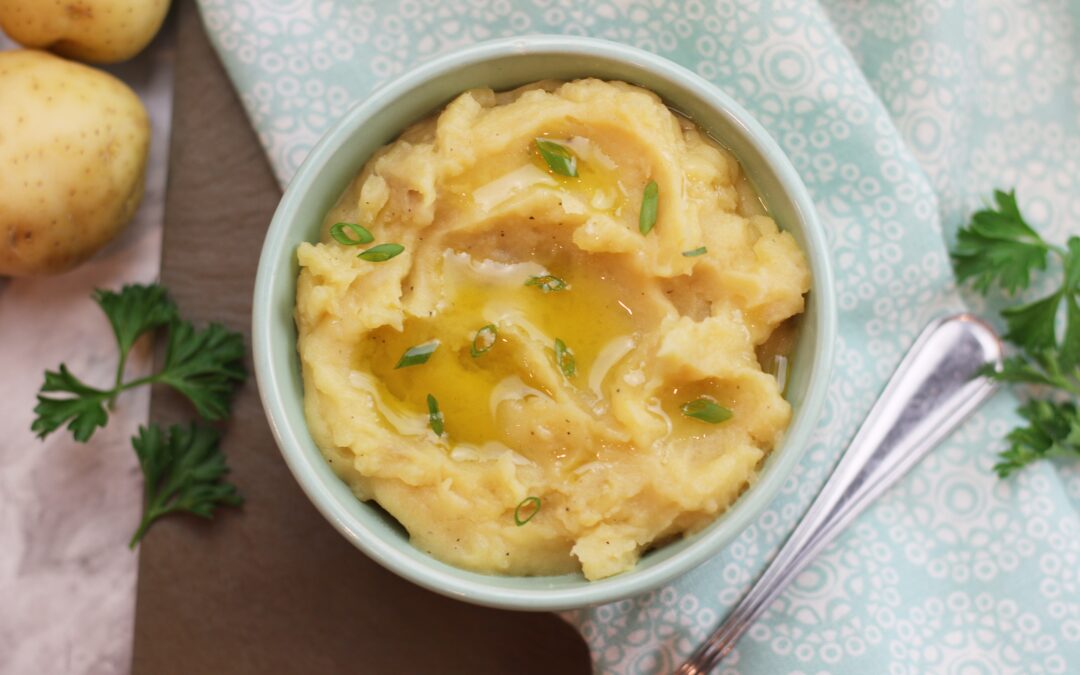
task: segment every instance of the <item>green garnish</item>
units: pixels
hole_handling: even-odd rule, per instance
[[[143,285],[136,284],[123,287],[119,293],[98,289],[93,292],[92,297],[106,315],[117,339],[119,354],[119,359],[115,386],[120,384],[128,355],[135,341],[144,333],[165,325],[177,318],[178,310],[162,286],[157,284]]]
[[[958,281],[973,280],[973,288],[984,295],[995,284],[1012,293],[1028,287],[1032,270],[1046,270],[1047,253],[1056,248],[1045,242],[1024,220],[1017,205],[1014,191],[1008,193],[998,190],[993,194],[997,207],[980,210],[974,214],[968,227],[958,231],[956,245],[951,254]]]
[[[1001,479],[1040,459],[1055,457],[1077,457],[1080,453],[1080,411],[1074,403],[1032,399],[1018,408],[1017,412],[1028,422],[1027,426],[1014,428],[1006,437],[1011,446],[999,455],[999,461],[994,468]]]
[[[1017,410],[1028,424],[1014,429],[1006,436],[1011,446],[1001,454],[994,470],[1003,478],[1039,459],[1060,456],[1080,457],[1080,416],[1076,405],[1080,395],[1080,237],[1071,236],[1064,248],[1045,241],[1024,219],[1016,202],[1015,191],[994,191],[995,206],[976,212],[968,226],[958,231],[957,243],[951,254],[958,281],[971,280],[973,288],[984,295],[995,285],[1011,293],[1028,288],[1034,271],[1046,270],[1050,252],[1060,259],[1062,272],[1059,288],[1044,298],[1002,310],[1001,314],[1007,326],[1005,338],[1020,350],[1005,360],[1000,371],[987,366],[979,373],[997,381],[1043,386],[1056,390],[1044,399],[1031,399]],[[1065,307],[1065,329],[1060,341],[1057,332],[1057,319],[1062,303]]]
[[[75,440],[79,442],[87,442],[97,427],[104,427],[109,419],[105,404],[114,399],[119,392],[118,387],[111,390],[101,390],[85,385],[69,372],[65,364],[61,363],[58,371],[46,371],[44,383],[37,397],[38,403],[34,410],[36,416],[30,429],[43,439],[50,433],[66,423]],[[42,394],[46,392],[63,392],[73,396],[61,398],[47,397]]]
[[[480,356],[488,351],[495,345],[497,337],[497,327],[493,324],[488,324],[477,331],[472,342],[470,349],[471,356],[475,358]]]
[[[395,369],[423,364],[427,362],[431,356],[440,345],[440,341],[436,339],[422,344],[409,347],[400,358]]]
[[[171,513],[184,512],[205,518],[212,518],[215,509],[226,506],[239,506],[244,501],[234,486],[223,478],[229,471],[225,458],[218,446],[219,432],[210,427],[193,424],[188,427],[172,425],[166,437],[159,426],[153,424],[139,429],[139,433],[132,441],[144,478],[144,515],[129,544],[133,549],[156,520]]]
[[[364,251],[357,255],[358,258],[371,262],[381,262],[389,260],[395,257],[404,251],[404,246],[394,243],[386,243],[377,245]]]
[[[444,429],[444,418],[442,413],[439,408],[436,398],[432,394],[427,394],[427,402],[429,413],[429,423],[431,428],[437,436],[442,436]]]
[[[566,377],[570,377],[574,376],[576,369],[576,361],[574,355],[560,338],[555,338],[554,345],[555,360],[557,365]]]
[[[687,257],[695,257],[703,255],[708,252],[706,246],[702,246],[697,248],[690,250],[682,252],[682,256]]]
[[[373,242],[375,237],[364,227],[356,223],[339,222],[331,226],[329,232],[332,238],[338,242],[346,246],[352,246]],[[348,235],[345,231],[346,227],[356,236],[354,238]]]
[[[538,514],[542,505],[541,498],[534,496],[529,496],[522,500],[515,509],[514,514],[514,520],[517,526],[523,526]],[[534,505],[530,513],[524,518],[521,517],[522,509],[530,505]]]
[[[708,398],[702,397],[687,403],[681,406],[681,411],[685,416],[697,419],[711,424],[715,424],[723,422],[731,418],[733,414],[731,410],[718,404],[714,401]]]
[[[119,292],[96,290],[92,296],[105,314],[117,339],[118,363],[113,387],[106,389],[91,388],[74,376],[62,362],[57,371],[46,371],[31,429],[42,439],[66,424],[77,442],[87,442],[97,428],[106,426],[109,412],[121,392],[144,384],[159,383],[172,387],[190,400],[201,417],[219,421],[227,416],[232,393],[245,380],[243,336],[216,323],[200,331],[179,317],[178,310],[161,285],[125,285]],[[167,437],[155,423],[140,429],[132,443],[144,476],[144,515],[129,544],[133,548],[157,519],[174,512],[187,512],[210,519],[216,507],[238,505],[243,501],[234,486],[222,480],[228,469],[218,446],[218,432],[208,426],[170,427]],[[149,376],[123,382],[125,365],[133,345],[141,336],[167,326],[168,342],[162,370]]]
[[[200,416],[208,420],[223,420],[228,416],[231,397],[234,390],[247,377],[243,365],[244,347],[242,334],[230,331],[221,324],[212,323],[204,330],[198,332],[190,322],[177,322],[170,327],[163,371],[152,380],[167,384],[186,396],[193,404]]]
[[[189,322],[180,319],[175,306],[160,285],[126,285],[118,292],[98,290],[92,296],[107,316],[116,337],[119,356],[113,387],[101,390],[83,383],[62,364],[57,371],[47,371],[40,391],[31,430],[41,439],[66,424],[77,442],[87,442],[98,427],[104,427],[108,419],[108,410],[122,391],[150,383],[163,383],[175,389],[188,398],[202,417],[211,420],[220,420],[227,416],[231,397],[236,387],[245,380],[243,336],[215,323],[200,331]],[[122,382],[127,358],[134,343],[139,337],[163,326],[168,326],[168,345],[162,370],[149,376]]]
[[[654,180],[650,180],[644,189],[641,208],[639,215],[639,229],[642,235],[647,235],[653,228],[657,220],[658,200],[658,185]]]
[[[567,283],[563,280],[550,274],[539,276],[530,276],[525,283],[526,286],[538,286],[542,292],[546,293],[563,290],[567,288]]]
[[[569,149],[561,144],[540,138],[535,138],[535,142],[538,150],[548,166],[554,173],[568,177],[578,177],[576,158]]]

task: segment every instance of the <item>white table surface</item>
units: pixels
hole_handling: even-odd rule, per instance
[[[42,443],[30,432],[36,395],[46,370],[65,362],[74,374],[95,386],[111,383],[116,363],[115,341],[108,323],[90,295],[94,287],[117,289],[124,283],[153,281],[159,273],[171,108],[174,47],[169,24],[152,46],[135,60],[109,69],[138,91],[153,121],[145,197],[137,216],[120,237],[90,261],[66,274],[45,278],[0,279],[0,533],[0,675],[123,674],[130,670],[137,555],[126,546],[141,514],[141,475],[129,439],[148,416],[149,391],[144,388],[122,394],[107,426],[85,444],[75,443],[68,432],[55,432]],[[128,362],[129,377],[149,371],[150,349],[141,343]],[[0,51],[15,46],[0,34]]]

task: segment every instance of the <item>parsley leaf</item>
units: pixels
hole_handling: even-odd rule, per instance
[[[171,513],[184,512],[205,518],[212,518],[215,509],[226,506],[239,506],[244,501],[234,486],[223,479],[229,470],[218,446],[219,434],[214,428],[192,424],[188,427],[173,424],[165,435],[159,426],[153,424],[140,428],[132,442],[144,475],[144,515],[129,544],[133,549],[156,520]]]
[[[1061,368],[1061,358],[1054,349],[1042,351],[1030,356],[1014,355],[1005,359],[1000,370],[995,372],[991,364],[978,373],[1002,382],[1021,383],[1033,385],[1054,387],[1068,391],[1072,386],[1066,373]]]
[[[30,429],[42,439],[68,422],[67,427],[73,434],[76,441],[83,442],[87,441],[97,427],[104,427],[108,418],[105,405],[112,395],[112,391],[103,391],[86,385],[69,372],[65,364],[61,364],[58,371],[46,371],[44,383],[40,392],[64,392],[73,396],[58,398],[37,394],[38,403],[33,410],[37,416]]]
[[[1080,459],[1080,411],[1072,402],[1055,402],[1033,399],[1018,409],[1019,414],[1028,421],[1028,425],[1014,429],[1008,436],[1011,446],[1000,455],[1000,461],[994,467],[999,476],[1003,478],[1038,459],[1060,456],[1072,456]]]
[[[1062,343],[1060,360],[1062,368],[1066,371],[1071,371],[1080,366],[1080,304],[1077,297],[1080,293],[1080,237],[1070,237],[1067,245],[1069,254],[1067,263],[1065,267],[1065,283],[1066,325]]]
[[[1004,309],[1001,313],[1006,322],[1008,329],[1005,339],[1032,353],[1052,348],[1056,345],[1055,325],[1058,308],[1063,297],[1063,291],[1059,290],[1049,296],[1027,304]]]
[[[121,381],[128,355],[136,340],[143,334],[168,323],[176,316],[176,307],[168,297],[164,288],[157,284],[144,285],[125,285],[119,292],[96,289],[92,295],[107,317],[116,337],[120,354],[114,386],[108,391],[88,386],[69,372],[65,364],[61,364],[58,371],[46,371],[44,383],[37,397],[38,403],[34,410],[37,415],[30,428],[42,439],[66,423],[78,442],[87,442],[97,427],[104,427],[108,419],[107,404],[111,405],[122,388]],[[62,392],[71,396],[58,397],[41,395],[48,392]]]
[[[1029,424],[1013,430],[1007,437],[1011,444],[1001,455],[995,469],[1002,478],[1041,458],[1060,455],[1080,455],[1080,419],[1075,400],[1080,397],[1080,262],[1080,237],[1071,237],[1064,248],[1047,243],[1024,220],[1018,208],[1014,192],[995,191],[996,208],[976,212],[968,228],[959,230],[957,245],[952,254],[958,280],[973,279],[974,288],[985,295],[995,283],[1010,292],[1028,288],[1033,271],[1047,269],[1048,253],[1054,253],[1062,262],[1062,281],[1057,290],[1040,299],[1002,310],[1001,314],[1007,325],[1005,338],[1021,351],[1005,359],[1001,369],[985,368],[980,374],[1004,382],[1033,385],[1052,389],[1047,399],[1031,399],[1017,410]],[[1065,306],[1065,330],[1059,343],[1058,337],[1058,319],[1063,302]]]
[[[168,343],[163,370],[152,378],[156,381],[165,383],[177,390],[189,399],[203,418],[210,420],[221,420],[227,416],[233,391],[247,377],[243,364],[244,350],[243,337],[238,333],[230,331],[220,324],[211,324],[203,331],[197,331],[189,321],[174,321],[170,326]]]
[[[993,194],[998,208],[985,209],[975,213],[969,226],[958,231],[957,245],[952,252],[955,273],[960,282],[973,278],[974,289],[985,294],[995,282],[1010,292],[1029,287],[1031,271],[1046,269],[1048,251],[1052,249],[1024,220],[1019,210],[1014,191],[1008,193],[998,190]]]
[[[1071,294],[1066,297],[1066,327],[1061,349],[1060,361],[1062,367],[1066,372],[1075,369],[1080,363],[1080,304],[1077,300],[1076,294]]]
[[[112,327],[118,343],[121,364],[118,368],[118,378],[122,377],[123,365],[134,343],[141,335],[169,323],[177,317],[177,309],[162,286],[157,284],[143,285],[126,285],[118,292],[96,289],[92,296],[106,315]]]
[[[1067,249],[1068,253],[1065,268],[1065,287],[1072,293],[1080,292],[1080,237],[1076,236],[1071,236],[1067,243]]]
[[[31,430],[41,439],[66,424],[77,442],[87,442],[96,429],[107,424],[108,410],[122,391],[158,381],[175,388],[191,400],[201,417],[218,421],[227,415],[232,391],[247,377],[243,366],[244,348],[242,336],[216,323],[198,332],[191,323],[180,319],[175,306],[161,285],[146,285],[126,285],[118,292],[96,290],[92,296],[105,314],[116,337],[119,356],[114,383],[110,389],[100,389],[87,385],[69,372],[65,364],[61,364],[58,371],[47,371],[40,391]],[[159,373],[126,382],[122,379],[128,354],[139,337],[167,325],[169,337],[164,369]],[[57,391],[65,396],[46,395]]]

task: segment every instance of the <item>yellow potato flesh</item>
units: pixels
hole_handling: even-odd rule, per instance
[[[0,0],[0,26],[7,35],[26,47],[49,49],[62,55],[90,62],[109,63],[126,60],[138,54],[153,38],[161,27],[169,6],[169,0]]]
[[[415,126],[370,161],[323,225],[347,220],[368,226],[378,243],[397,242],[406,248],[396,259],[375,263],[356,258],[357,250],[330,239],[300,246],[296,313],[309,429],[333,468],[361,499],[374,499],[405,526],[415,545],[452,564],[481,572],[521,575],[581,572],[594,580],[629,570],[648,548],[709,524],[754,480],[759,463],[778,443],[792,414],[776,378],[761,367],[790,345],[787,319],[802,312],[810,278],[805,258],[792,237],[764,214],[734,158],[650,93],[627,84],[585,80],[563,84],[551,82],[500,95],[484,90],[463,93],[436,118]],[[557,176],[537,151],[536,136],[565,144],[577,156],[577,177]],[[703,397],[732,410],[732,419],[715,424],[682,415],[681,405]],[[658,216],[654,230],[642,236],[638,222],[645,187],[652,180],[659,186]],[[406,349],[435,339],[440,345],[425,364],[396,368]],[[492,323],[499,333],[490,350],[474,357],[471,348],[478,329]],[[428,394],[439,402],[445,433],[436,436],[429,423]],[[540,510],[523,526],[514,511],[529,497],[540,498]],[[561,278],[567,288],[545,292],[528,280],[548,274]],[[572,371],[556,361],[556,337],[575,355]],[[683,256],[703,246],[705,255]]]
[[[20,276],[61,272],[93,255],[129,222],[141,200],[150,129],[147,113],[136,95],[125,84],[105,73],[37,50],[0,51],[0,274]]]

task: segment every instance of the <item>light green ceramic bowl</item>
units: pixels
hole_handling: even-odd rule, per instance
[[[797,462],[817,421],[828,379],[836,330],[833,283],[825,240],[809,195],[788,159],[769,135],[741,106],[705,80],[661,57],[629,47],[594,39],[554,36],[531,36],[483,43],[431,61],[378,90],[343,117],[317,144],[285,192],[266,236],[256,279],[253,315],[253,348],[258,385],[269,422],[288,466],[315,506],[346,538],[383,566],[428,589],[465,601],[497,607],[532,610],[567,609],[608,602],[652,590],[704,562],[733,540],[764,508]],[[725,513],[703,531],[646,554],[633,571],[591,583],[578,574],[542,577],[503,577],[473,573],[444,564],[410,545],[405,529],[375,505],[360,502],[332,472],[307,431],[302,404],[303,391],[293,313],[298,266],[295,251],[300,242],[317,240],[323,218],[374,151],[392,140],[410,124],[431,114],[466,89],[482,87],[504,90],[542,79],[572,79],[586,77],[623,80],[651,89],[726,145],[738,158],[778,223],[795,236],[811,262],[813,282],[786,393],[795,413],[783,443],[765,461],[759,480]]]

